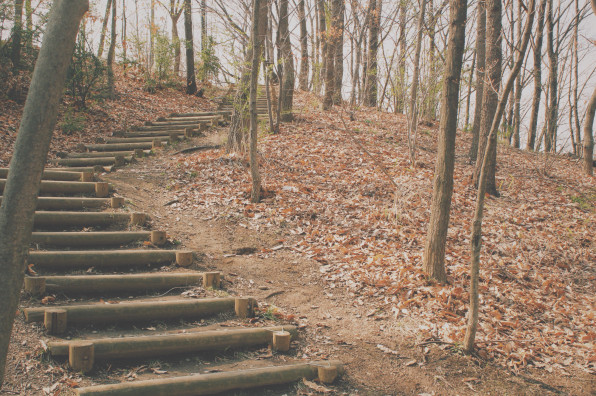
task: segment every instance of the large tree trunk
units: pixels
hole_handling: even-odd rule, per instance
[[[105,14],[104,18],[102,22],[102,26],[100,34],[99,48],[98,51],[98,59],[99,57],[100,59],[103,54],[106,33],[108,24],[110,13],[111,8],[112,0],[108,0],[106,6]]]
[[[474,175],[474,184],[478,187],[480,174],[483,168],[485,152],[488,155],[486,173],[487,181],[486,188],[488,193],[492,195],[498,196],[496,185],[495,177],[497,150],[496,140],[497,136],[492,136],[495,140],[495,144],[489,144],[489,136],[497,104],[499,100],[495,87],[499,87],[501,82],[501,68],[502,60],[501,37],[501,0],[486,0],[486,34],[485,81],[483,90],[482,111],[479,135],[480,135],[479,146],[476,165]],[[488,145],[491,150],[485,150]]]
[[[548,102],[549,100],[548,113],[548,118],[547,131],[545,137],[545,152],[556,152],[557,127],[558,121],[558,52],[555,48],[554,35],[553,4],[553,0],[548,0],[546,17],[547,35],[547,53],[549,61],[549,78],[548,76],[549,91]]]
[[[469,153],[470,161],[475,162],[477,158],[480,128],[482,116],[482,101],[484,94],[485,62],[486,50],[486,17],[485,0],[479,0],[477,7],[478,22],[476,40],[476,57],[477,61],[476,72],[476,91],[474,117],[472,127],[472,142]]]
[[[416,47],[414,57],[414,68],[412,80],[409,109],[408,144],[410,161],[415,167],[417,124],[418,113],[417,98],[419,81],[420,65],[420,57],[425,14],[426,0],[421,0],[421,8],[418,15]]]
[[[320,94],[321,90],[326,77],[327,59],[328,52],[327,47],[328,43],[326,30],[325,0],[316,0],[318,19],[318,35],[320,43],[321,59],[319,67],[319,73],[317,81],[318,83],[315,90],[316,94]]]
[[[186,57],[186,71],[187,73],[186,94],[192,94],[196,93],[197,89],[194,64],[194,46],[192,22],[192,17],[191,0],[184,0],[184,16]]]
[[[0,385],[3,381],[6,359],[13,323],[18,304],[25,271],[25,259],[28,253],[34,213],[42,175],[65,83],[67,70],[73,53],[77,31],[82,17],[89,7],[88,0],[54,0],[40,51],[37,59],[21,121],[0,208],[0,298],[0,363]]]
[[[344,0],[340,1],[334,2],[334,6],[339,8],[333,12],[337,14],[337,35],[335,44],[334,63],[334,92],[333,103],[337,105],[341,104],[342,100],[343,72],[344,74],[343,62],[344,29],[344,19],[345,7]]]
[[[14,13],[14,19],[12,33],[11,60],[13,65],[13,69],[17,70],[20,66],[20,62],[22,43],[22,20],[23,4],[23,0],[15,0]]]
[[[280,46],[283,68],[283,72],[282,81],[280,87],[281,111],[281,119],[284,121],[292,121],[293,117],[292,110],[295,79],[295,74],[292,50],[291,46],[290,35],[288,24],[288,0],[280,0],[280,17],[279,22]]]
[[[111,99],[115,99],[115,87],[113,65],[115,56],[116,36],[116,13],[117,7],[116,0],[112,0],[112,5],[111,32],[110,44],[108,52],[107,63],[107,74],[108,90],[108,94]]]
[[[528,16],[524,30],[516,51],[516,61],[499,99],[491,121],[490,130],[487,137],[486,154],[477,158],[482,162],[470,241],[471,245],[470,294],[470,307],[468,313],[468,322],[464,342],[464,350],[469,353],[473,351],[478,322],[479,306],[478,284],[479,282],[480,252],[482,237],[482,224],[485,195],[487,191],[490,162],[490,153],[497,144],[497,133],[506,104],[507,98],[522,65],[529,40],[534,17],[535,0],[529,0],[528,7]],[[495,32],[492,30],[497,21],[496,14],[498,10],[498,25],[500,25],[500,18],[501,0],[487,0],[487,40],[491,38]],[[489,77],[492,73],[493,61],[493,43],[488,40],[487,51],[487,69]]]
[[[424,253],[424,269],[430,277],[442,283],[446,282],[446,275],[444,262],[446,240],[449,221],[451,200],[453,189],[453,179],[459,91],[463,55],[465,44],[465,23],[467,11],[467,0],[450,0],[450,10],[449,39],[444,70],[439,142],[433,182],[433,196],[431,202],[431,213]]]
[[[375,107],[377,106],[378,85],[377,76],[377,57],[379,41],[379,37],[382,0],[369,0],[369,5],[368,9],[370,25],[369,30],[367,65],[365,69],[366,81],[364,91],[364,106]]]
[[[260,200],[261,186],[261,182],[258,164],[257,143],[258,130],[257,117],[257,84],[261,54],[263,36],[259,34],[259,24],[267,25],[260,14],[260,4],[262,0],[253,0],[252,42],[252,63],[250,77],[250,167],[252,182],[251,201],[257,204]],[[281,15],[280,22],[280,31],[282,31],[283,18],[285,21],[285,29],[287,34],[287,0],[281,0],[281,4],[280,11]]]
[[[339,3],[344,0],[332,0],[331,9],[331,25],[327,32],[325,39],[326,44],[325,69],[325,91],[322,106],[323,110],[327,110],[331,108],[333,104],[335,84],[335,61],[336,47],[339,41],[338,33],[339,21],[339,11],[341,7]]]
[[[527,139],[527,150],[533,151],[535,146],[537,131],[537,127],[542,88],[541,78],[542,78],[541,68],[542,58],[542,47],[543,37],[544,21],[546,5],[546,0],[541,0],[539,7],[536,33],[534,43],[533,55],[534,61],[533,75],[534,79],[534,91],[530,116],[530,120]]]
[[[300,34],[301,56],[300,68],[299,77],[299,86],[300,90],[304,91],[308,91],[309,60],[308,51],[308,39],[306,18],[305,7],[305,0],[299,0],[298,5],[298,15],[300,27]]]

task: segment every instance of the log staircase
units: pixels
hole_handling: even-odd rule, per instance
[[[35,218],[32,245],[28,260],[29,272],[24,281],[25,291],[31,295],[34,306],[24,309],[25,322],[42,322],[48,337],[47,348],[53,359],[67,361],[72,370],[84,373],[94,383],[98,366],[126,361],[144,362],[174,356],[200,356],[232,350],[269,347],[276,354],[286,353],[299,333],[294,326],[256,327],[250,320],[259,304],[254,299],[244,296],[231,297],[218,290],[222,283],[222,272],[198,272],[192,251],[172,249],[165,230],[152,230],[149,226],[150,214],[132,211],[127,197],[118,196],[116,187],[101,181],[98,175],[150,155],[152,151],[182,139],[192,138],[206,129],[230,118],[230,109],[217,111],[177,114],[151,122],[97,144],[89,144],[52,162],[55,167],[44,170]],[[306,361],[287,356],[285,364],[269,366],[248,361],[242,370],[213,370],[209,373],[160,377],[153,379],[87,386],[75,390],[80,395],[196,395],[211,394],[290,383],[304,378],[329,383],[342,373],[343,367],[338,361]],[[125,333],[149,323],[195,322],[205,318],[224,322],[207,330],[199,326],[186,325],[176,331],[145,331],[115,336],[110,329],[117,328]],[[201,298],[184,298],[168,295],[167,291],[200,287],[211,292],[212,296]],[[46,296],[57,296],[56,304],[47,304]],[[97,301],[98,296],[108,296],[116,301]],[[0,169],[0,178],[6,178],[8,169]],[[4,188],[4,180],[0,180],[0,194]],[[232,317],[234,326],[225,324]]]

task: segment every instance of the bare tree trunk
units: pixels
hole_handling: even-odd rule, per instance
[[[258,24],[264,24],[265,21],[260,20],[260,4],[262,0],[253,0],[252,42],[252,64],[250,78],[250,149],[249,153],[250,159],[250,169],[252,181],[251,201],[257,204],[260,200],[261,188],[261,180],[259,171],[257,147],[258,126],[257,121],[257,84],[262,45],[261,44],[263,37],[259,35]],[[283,20],[285,17],[286,29],[287,31],[287,0],[283,0],[282,0],[280,24],[280,31],[282,28]],[[283,3],[285,1],[285,11]]]
[[[207,31],[206,4],[206,0],[201,0],[200,6],[201,22],[201,51],[205,51],[207,43],[208,38],[207,35]]]
[[[488,157],[486,161],[487,166],[486,171],[486,189],[489,194],[497,196],[499,195],[496,188],[495,175],[497,148],[496,144],[489,144],[489,136],[497,104],[499,100],[497,90],[501,82],[501,65],[502,61],[501,38],[502,29],[501,26],[501,0],[486,0],[486,52],[485,63],[486,71],[483,92],[479,147],[474,175],[474,184],[478,187],[480,174],[484,168],[484,160],[485,152]],[[503,102],[507,103],[507,96]],[[487,146],[491,150],[486,150]],[[495,134],[494,139],[498,137]]]
[[[121,36],[122,52],[122,56],[124,61],[123,64],[124,73],[126,76],[127,66],[127,29],[126,4],[126,0],[122,0],[122,31]]]
[[[343,72],[344,74],[343,63],[344,27],[344,19],[345,7],[344,0],[343,0],[332,3],[339,8],[333,12],[337,14],[337,36],[335,41],[334,66],[334,92],[333,103],[337,105],[341,104],[342,100]]]
[[[115,56],[116,36],[116,15],[117,7],[116,0],[112,0],[112,5],[111,30],[110,44],[108,52],[107,63],[107,72],[108,90],[108,94],[111,99],[115,99],[115,87],[113,65]]]
[[[468,90],[466,98],[466,109],[464,123],[464,128],[468,129],[469,123],[470,107],[472,91],[474,71],[475,71],[476,59],[476,51],[474,51],[473,56],[472,63],[469,76],[468,86]]]
[[[420,58],[422,39],[424,24],[426,0],[421,0],[421,7],[418,15],[416,47],[414,57],[414,66],[410,98],[409,113],[408,139],[409,155],[411,164],[415,167],[416,155],[416,141],[418,118],[417,98],[419,81],[420,65]]]
[[[442,98],[439,142],[433,182],[433,196],[431,202],[431,212],[424,253],[424,270],[432,278],[442,283],[446,282],[446,273],[444,264],[446,239],[450,215],[450,208],[453,189],[453,177],[455,157],[455,148],[457,124],[458,103],[462,62],[465,45],[465,23],[467,11],[467,0],[450,0],[450,10],[449,39],[444,70],[444,82]]]
[[[548,79],[549,89],[549,94],[548,98],[549,104],[547,131],[545,138],[545,152],[556,152],[556,138],[558,118],[558,102],[557,98],[558,92],[558,54],[555,50],[554,35],[553,6],[553,0],[548,0],[546,17],[547,35],[547,52],[549,60],[549,75]]]
[[[537,131],[537,126],[542,89],[541,76],[542,75],[541,70],[542,57],[541,57],[543,37],[544,21],[546,5],[546,0],[541,0],[539,7],[536,34],[534,42],[534,67],[533,71],[534,83],[534,92],[532,102],[532,106],[530,114],[530,122],[528,130],[527,145],[527,150],[533,151],[535,146]]]
[[[338,38],[339,14],[340,7],[339,3],[344,0],[332,0],[331,9],[331,25],[327,32],[325,40],[327,53],[326,55],[325,70],[325,91],[322,106],[323,110],[327,110],[331,108],[333,104],[335,81],[335,61],[336,47],[338,44]]]
[[[293,116],[292,111],[295,80],[295,75],[293,57],[291,45],[289,28],[288,23],[288,0],[280,0],[280,11],[279,23],[280,45],[283,67],[283,78],[280,87],[281,111],[281,119],[287,122],[293,120]]]
[[[100,39],[98,53],[98,59],[99,57],[100,59],[103,54],[105,39],[109,18],[112,2],[112,0],[108,0],[107,3],[104,18],[102,22],[102,26],[100,34]]]
[[[398,73],[399,77],[398,86],[398,91],[396,94],[398,98],[395,108],[395,113],[403,113],[405,104],[406,83],[405,79],[406,75],[406,51],[407,53],[406,35],[407,5],[407,1],[400,1],[400,14],[399,18],[400,34],[398,41],[400,53],[398,64]]]
[[[469,153],[470,161],[475,162],[477,158],[480,132],[480,127],[482,119],[482,106],[484,94],[484,87],[486,51],[486,15],[485,0],[479,0],[477,5],[478,23],[476,39],[476,54],[477,62],[476,85],[475,109],[472,130],[472,142]]]
[[[580,142],[581,140],[580,135],[581,131],[578,108],[578,87],[579,83],[578,78],[578,68],[579,64],[578,51],[578,29],[580,13],[579,6],[579,0],[575,0],[575,8],[576,14],[573,38],[573,48],[572,52],[573,58],[573,88],[572,92],[573,102],[570,106],[570,109],[573,114],[572,116],[575,127],[575,140],[576,144],[574,147],[574,153],[577,155],[581,155],[581,146]]]
[[[377,105],[378,88],[377,75],[378,74],[377,55],[379,43],[379,37],[382,0],[369,0],[369,6],[368,10],[370,23],[368,47],[367,66],[364,70],[366,75],[366,81],[364,91],[364,105],[370,107],[376,107]]]
[[[308,91],[309,60],[308,51],[308,38],[306,18],[305,7],[305,0],[298,0],[298,14],[300,29],[301,60],[300,64],[299,81],[299,89],[303,91]]]
[[[479,281],[480,253],[482,237],[482,228],[484,201],[488,185],[488,178],[490,163],[490,153],[497,144],[497,133],[504,110],[506,106],[507,98],[522,65],[529,40],[534,17],[535,0],[529,0],[528,7],[528,16],[523,35],[520,39],[516,56],[516,62],[504,87],[493,116],[487,139],[486,151],[484,155],[479,157],[482,163],[477,194],[474,218],[472,225],[471,240],[470,299],[470,307],[468,313],[468,322],[464,342],[464,350],[469,353],[473,351],[478,322],[479,304],[478,285]],[[494,33],[493,29],[495,24],[501,25],[500,18],[501,0],[487,0],[487,38],[490,39]],[[493,58],[493,43],[487,40],[487,63],[489,75],[492,74]],[[495,14],[498,10],[498,22]]]
[[[149,42],[150,47],[148,63],[148,73],[151,74],[153,70],[154,64],[154,60],[155,34],[156,30],[155,17],[155,0],[150,0],[150,22],[149,26],[150,40],[150,44]]]
[[[584,172],[588,175],[592,176],[594,174],[593,169],[593,165],[594,161],[593,156],[594,147],[593,128],[596,109],[596,89],[595,89],[587,106],[586,110],[586,114],[584,122],[583,150]]]
[[[20,63],[22,43],[22,20],[23,4],[23,0],[15,0],[14,13],[14,18],[12,34],[11,59],[14,71],[20,67]]]
[[[25,261],[28,252],[35,208],[42,174],[50,144],[66,79],[66,74],[73,52],[77,33],[82,16],[87,10],[89,5],[87,0],[54,0],[32,78],[20,125],[0,208],[0,298],[0,357],[0,385],[3,381],[7,354],[14,319],[18,306],[25,270]]]
[[[521,110],[522,82],[524,78],[524,73],[520,72],[516,80],[515,86],[513,122],[513,134],[512,138],[513,142],[513,147],[519,149],[520,147],[520,137],[521,115]],[[522,30],[522,23],[521,19],[522,11],[522,7],[521,0],[517,0],[517,23],[516,21],[517,36],[521,38]],[[513,53],[511,56],[513,57]]]
[[[185,36],[187,80],[186,87],[186,93],[190,95],[196,93],[197,88],[194,65],[194,46],[192,22],[192,15],[191,0],[184,0],[184,16]]]
[[[178,31],[178,22],[180,17],[183,10],[183,7],[178,8],[180,4],[174,0],[170,0],[170,6],[169,13],[172,25],[172,29],[171,33],[172,37],[172,45],[174,48],[174,73],[177,77],[180,71],[181,55],[181,44]]]
[[[315,0],[317,4],[318,18],[318,23],[319,27],[318,34],[320,43],[321,57],[321,62],[318,79],[318,86],[316,90],[316,94],[320,94],[322,85],[326,78],[327,58],[328,52],[327,48],[328,42],[326,35],[326,25],[325,4],[325,0]]]

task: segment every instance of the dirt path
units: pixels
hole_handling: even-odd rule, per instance
[[[109,175],[105,178],[114,183],[121,195],[134,198],[135,209],[153,214],[154,227],[168,230],[181,246],[199,252],[201,268],[222,270],[225,277],[224,286],[234,294],[255,296],[259,302],[268,302],[270,312],[294,320],[303,330],[296,355],[311,358],[330,358],[342,360],[346,366],[347,373],[341,384],[334,388],[334,393],[376,395],[384,394],[407,395],[430,394],[594,394],[594,379],[588,374],[579,378],[570,378],[538,371],[528,371],[521,375],[515,375],[482,359],[462,356],[458,351],[440,344],[416,345],[416,323],[411,323],[406,319],[394,320],[392,315],[370,309],[366,300],[354,298],[347,290],[322,282],[320,274],[324,266],[289,247],[299,236],[289,234],[279,227],[258,230],[251,228],[242,218],[214,219],[199,208],[190,209],[178,207],[170,183],[171,176],[165,169],[164,160],[180,147],[176,147]],[[202,138],[195,138],[184,146],[222,143],[226,130],[219,128]],[[296,387],[293,394],[309,393],[302,387]],[[285,389],[279,394],[287,394],[289,390]]]

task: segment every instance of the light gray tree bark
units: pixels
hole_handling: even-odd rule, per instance
[[[0,210],[0,290],[0,377],[0,387],[2,383],[9,342],[24,276],[25,263],[33,224],[33,219],[42,173],[45,164],[63,90],[66,78],[66,72],[71,59],[81,18],[89,6],[88,0],[54,0],[48,22],[33,74],[14,149]]]

